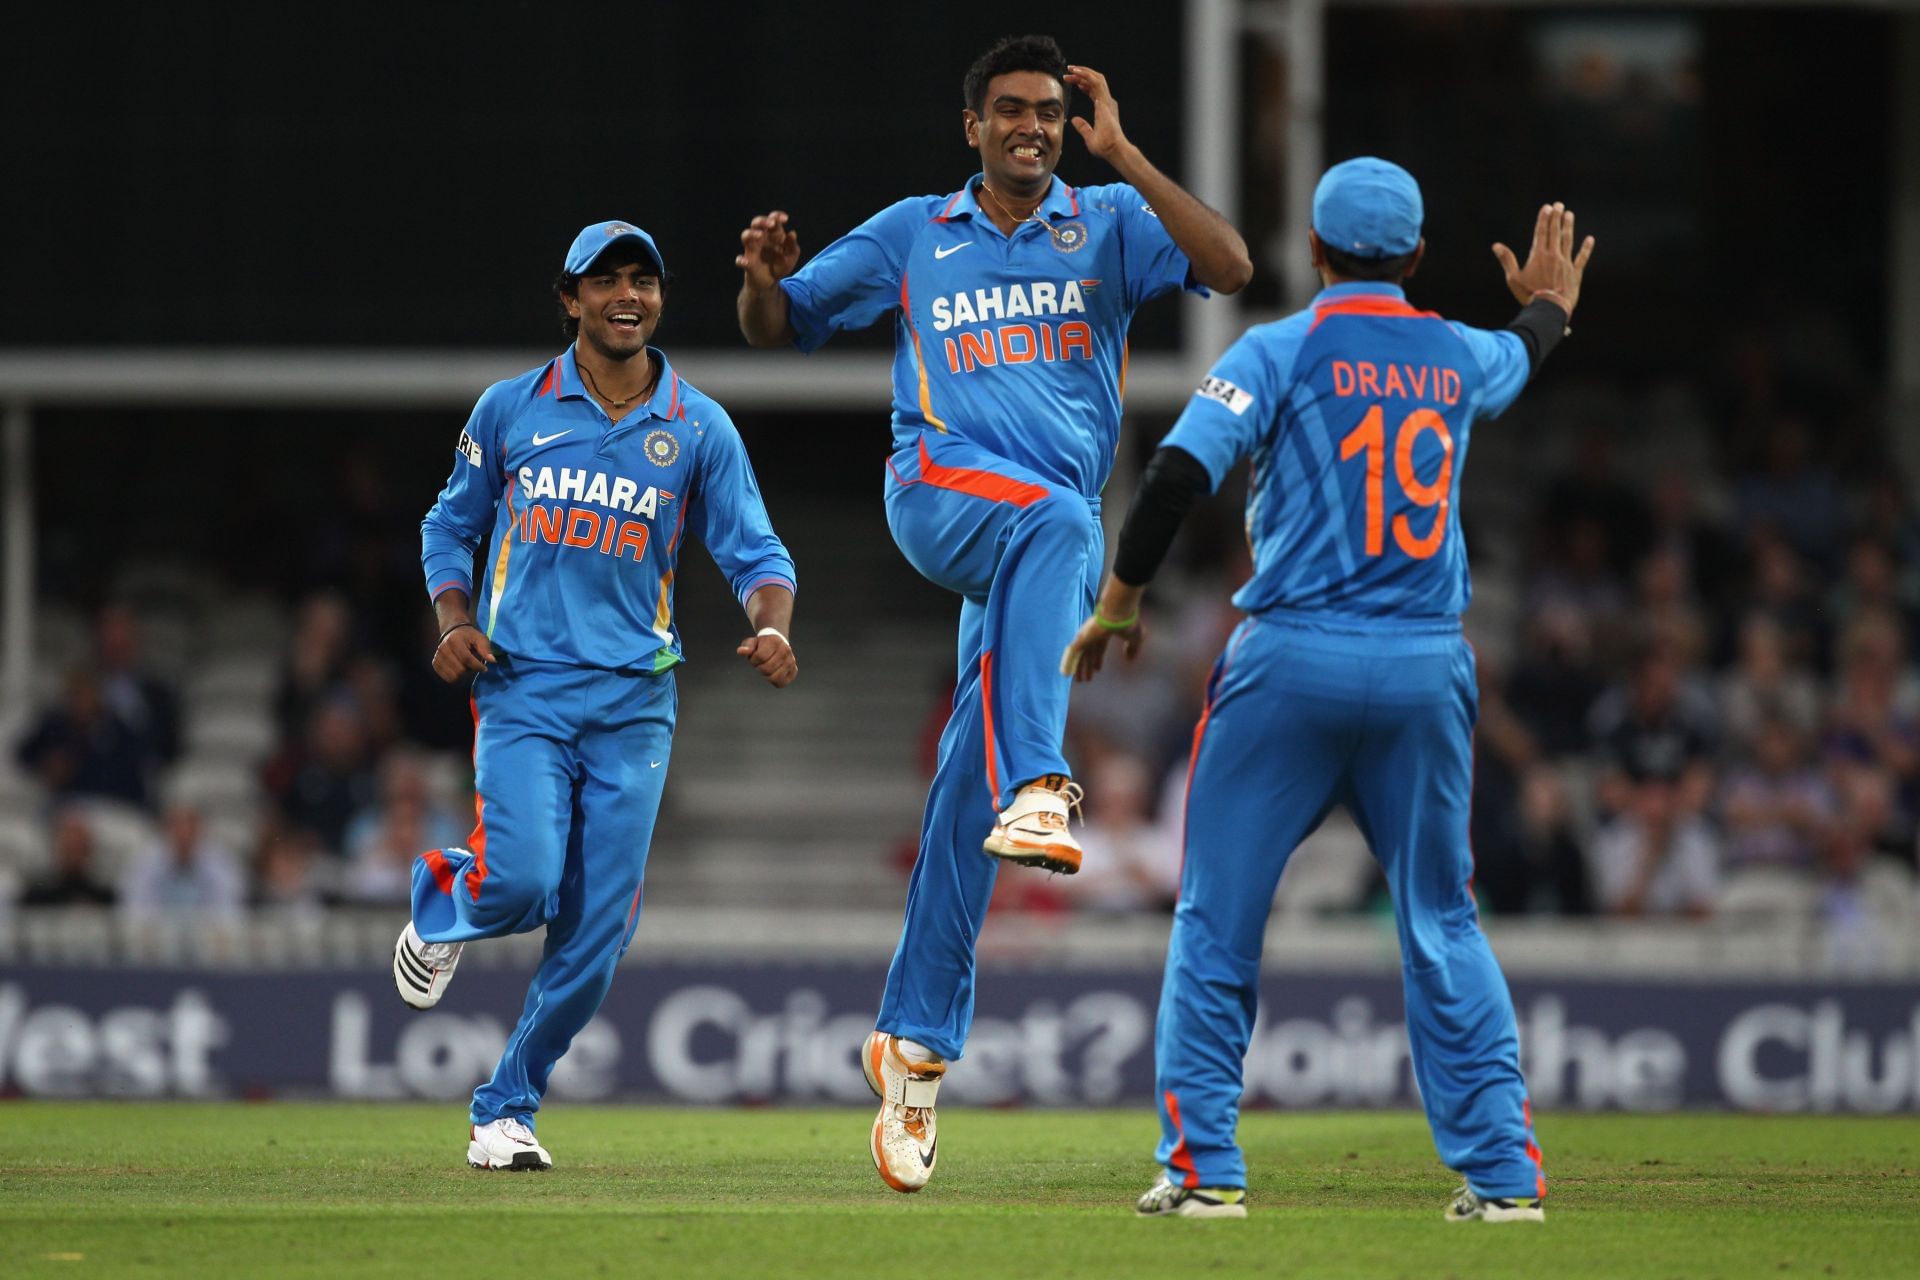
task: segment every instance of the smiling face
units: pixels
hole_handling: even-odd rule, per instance
[[[621,362],[643,353],[658,324],[664,304],[664,290],[659,269],[649,258],[616,248],[602,254],[576,282],[574,293],[561,295],[568,314],[579,322],[579,339],[591,344],[601,356]]]
[[[988,82],[982,109],[963,111],[968,145],[981,152],[984,178],[996,192],[1025,197],[1039,196],[1048,187],[1060,156],[1065,127],[1067,91],[1061,81],[1042,71],[1019,71],[996,76]]]

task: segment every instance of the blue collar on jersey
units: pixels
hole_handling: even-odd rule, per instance
[[[651,416],[669,420],[679,415],[682,409],[681,385],[677,374],[660,348],[649,346],[647,352],[660,362],[661,371],[654,394],[643,406]],[[578,370],[575,346],[570,345],[553,364],[559,375],[558,391],[553,388],[551,376],[539,386],[536,395],[556,394],[558,398],[587,398],[587,390]]]
[[[1315,302],[1358,296],[1381,296],[1404,300],[1405,292],[1402,286],[1385,282],[1363,281],[1352,281],[1325,287],[1315,295]]]
[[[1080,206],[1076,191],[1055,176],[1048,193],[1036,210],[1050,219],[1080,216]],[[947,221],[962,217],[971,217],[982,212],[974,186],[980,175],[974,175],[950,198],[935,221]]]

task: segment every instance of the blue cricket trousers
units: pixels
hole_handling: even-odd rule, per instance
[[[930,432],[889,458],[885,501],[890,528],[905,557],[925,578],[962,596],[957,681],[952,713],[942,735],[908,892],[904,929],[891,965],[876,1027],[919,1042],[948,1059],[961,1057],[973,1017],[975,950],[1000,863],[981,849],[998,815],[1022,785],[1049,774],[1069,772],[1062,750],[1071,680],[1058,672],[1060,655],[1091,608],[1105,560],[1098,502],[964,441]]]
[[[429,851],[414,864],[412,894],[414,928],[428,942],[463,942],[547,928],[545,947],[522,1013],[492,1078],[475,1091],[470,1117],[476,1125],[511,1116],[532,1125],[554,1065],[600,1006],[638,919],[643,874],[667,769],[678,698],[674,675],[613,672],[504,656],[474,678],[476,825],[468,847]]]
[[[1290,854],[1338,802],[1347,806],[1384,870],[1394,899],[1413,1067],[1439,1156],[1483,1195],[1532,1197],[1546,1189],[1519,1064],[1516,1023],[1507,985],[1481,929],[1471,891],[1472,858],[1468,834],[1477,692],[1473,653],[1454,624],[1338,623],[1274,611],[1243,621],[1214,669],[1189,774],[1183,874],[1156,1026],[1156,1059],[1163,1137],[1156,1156],[1172,1178],[1189,1186],[1245,1187],[1245,1161],[1234,1137],[1245,1061],[1256,1013],[1262,942],[1276,886]]]

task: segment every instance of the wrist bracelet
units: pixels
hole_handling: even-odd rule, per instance
[[[771,635],[780,638],[784,644],[791,648],[791,642],[779,629],[770,626],[759,629],[756,633],[756,638],[763,636]]]
[[[469,620],[455,623],[444,630],[436,643],[436,650],[453,631],[466,627],[471,627],[475,629],[479,629],[476,622]]]
[[[1138,609],[1126,619],[1120,620],[1114,620],[1104,617],[1096,604],[1092,619],[1103,629],[1112,632],[1126,631],[1137,625],[1141,615]]]

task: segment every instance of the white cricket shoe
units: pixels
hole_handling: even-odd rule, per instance
[[[392,967],[396,988],[403,1002],[416,1009],[423,1010],[435,1006],[444,995],[458,961],[463,943],[429,943],[422,941],[410,920],[395,944]]]
[[[1010,806],[999,814],[997,823],[984,843],[984,852],[1001,859],[1064,874],[1076,874],[1082,863],[1082,847],[1068,829],[1069,808],[1077,809],[1083,796],[1082,788],[1064,775],[1048,775],[1021,788]]]
[[[903,1056],[900,1039],[877,1031],[869,1034],[862,1048],[862,1063],[867,1082],[882,1102],[870,1132],[870,1151],[879,1174],[890,1188],[905,1193],[916,1192],[929,1182],[936,1162],[937,1146],[935,1100],[947,1064],[940,1058],[912,1061]]]
[[[1142,1217],[1165,1216],[1180,1216],[1202,1218],[1246,1218],[1246,1191],[1238,1188],[1190,1188],[1175,1185],[1163,1171],[1158,1179],[1136,1203],[1136,1214]]]
[[[471,1125],[468,1161],[471,1167],[485,1170],[530,1171],[545,1171],[553,1167],[550,1155],[536,1140],[532,1131],[520,1120],[508,1117],[496,1120],[486,1125]]]
[[[1461,1222],[1481,1220],[1491,1223],[1514,1222],[1544,1222],[1543,1197],[1504,1198],[1484,1197],[1463,1184],[1457,1191],[1445,1214],[1446,1221]]]

